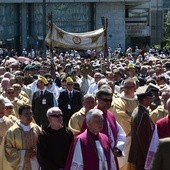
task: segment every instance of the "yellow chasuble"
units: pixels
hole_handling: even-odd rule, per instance
[[[127,136],[128,135],[129,135],[130,132],[131,134],[131,115],[134,109],[138,106],[138,102],[137,98],[132,99],[134,100],[127,99],[129,98],[120,97],[118,98],[117,98],[112,102],[112,106],[110,110],[113,112],[116,118],[116,119],[119,123],[125,132]]]
[[[69,121],[68,125],[69,129],[73,132],[74,136],[78,135],[80,133],[82,125],[84,121],[85,117],[85,109],[84,107],[82,108],[77,112],[72,115]]]
[[[7,132],[5,137],[2,149],[3,163],[3,170],[20,170],[20,168],[23,170],[32,170],[31,165],[31,160],[29,156],[29,152],[34,149],[36,149],[37,141],[38,137],[40,133],[40,127],[37,125],[31,122],[29,128],[31,128],[27,131],[24,131],[22,127],[20,122],[16,122]]]
[[[1,144],[5,135],[6,131],[13,125],[13,123],[8,117],[4,116],[1,118],[0,119],[0,170],[2,169],[1,165],[2,167],[2,144]]]
[[[13,124],[12,120],[6,116],[2,116],[4,117],[0,118],[0,145],[1,143],[2,140],[1,140],[4,136],[6,132]]]
[[[118,161],[120,170],[131,170],[128,168],[129,166],[127,159],[128,161],[128,156],[131,143],[131,115],[133,111],[138,105],[138,103],[137,96],[133,98],[129,98],[125,97],[123,93],[121,93],[119,98],[115,98],[112,103],[112,106],[110,110],[113,112],[116,118],[116,119],[123,129],[125,131],[126,135],[126,141],[124,149],[125,156],[123,157],[118,157]]]
[[[163,105],[159,105],[156,109],[151,112],[150,111],[150,116],[154,124],[158,121],[156,120],[158,120],[164,117],[168,114],[168,110],[165,109]]]

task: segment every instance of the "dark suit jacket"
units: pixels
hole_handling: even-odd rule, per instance
[[[75,112],[79,111],[82,107],[82,96],[81,92],[77,90],[73,90],[72,98],[71,101],[70,101],[67,90],[64,90],[64,91],[60,93],[58,100],[58,105],[61,110],[62,110],[63,116],[63,121],[66,126],[68,126],[68,123],[70,118]],[[68,105],[72,106],[71,107],[71,109],[68,108]]]
[[[44,127],[48,125],[49,123],[49,122],[46,115],[48,109],[54,106],[53,94],[50,92],[46,90],[45,91],[42,98],[40,97],[40,93],[41,92],[37,91],[33,94],[32,105],[33,116],[35,120],[35,121],[38,125],[42,125]],[[44,103],[43,101],[44,99]]]
[[[131,137],[132,139],[130,148],[128,161],[131,163],[135,164],[136,168],[136,170],[144,170],[144,167],[147,154],[150,143],[152,137],[154,125],[150,117],[147,109],[141,105],[140,105],[133,111],[132,116],[132,124]]]
[[[154,156],[153,160],[151,164],[151,169],[149,170],[170,170],[170,137],[162,139],[159,140],[159,144],[156,152]]]

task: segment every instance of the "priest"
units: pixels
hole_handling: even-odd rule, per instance
[[[101,110],[97,109],[91,109],[88,113],[87,111],[86,118],[87,130],[86,130],[81,134],[76,137],[71,147],[70,151],[66,165],[65,170],[76,170],[80,169],[87,170],[118,170],[112,151],[109,139],[108,138],[105,134],[99,132],[103,129],[103,115],[102,117],[103,112]]]
[[[2,166],[2,170],[20,170],[20,169],[24,170],[29,169],[29,170],[38,169],[39,165],[36,158],[36,149],[38,136],[40,133],[40,127],[32,122],[32,113],[31,106],[27,105],[21,105],[19,109],[19,121],[9,128],[5,136],[4,135],[4,140],[2,148],[2,155],[3,159]]]

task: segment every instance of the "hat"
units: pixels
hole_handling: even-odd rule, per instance
[[[45,85],[49,83],[48,82],[46,78],[40,75],[38,76],[38,80],[42,81]]]
[[[4,102],[5,106],[8,106],[6,107],[11,106],[13,107],[13,105],[9,99],[5,98],[4,97]]]
[[[160,87],[152,83],[149,83],[148,88],[148,90],[155,91],[157,91],[157,93],[160,89]]]
[[[40,70],[41,68],[41,66],[37,64],[33,64],[35,65],[32,65],[32,69],[35,70]]]
[[[129,63],[127,67],[129,69],[133,68],[134,70],[135,67],[133,63]]]
[[[139,88],[136,90],[136,94],[138,97],[138,99],[141,99],[145,97],[153,97],[153,95],[151,91],[152,90],[148,88],[148,85],[146,85],[144,86],[137,87]]]
[[[170,62],[168,62],[164,64],[163,67],[168,68],[170,68]]]
[[[67,77],[69,77],[75,74],[76,72],[76,70],[70,70],[72,71],[68,72]]]
[[[67,77],[66,82],[67,83],[73,83],[73,79],[71,77]]]
[[[29,71],[33,70],[33,69],[32,65],[28,65],[24,67],[23,71]]]

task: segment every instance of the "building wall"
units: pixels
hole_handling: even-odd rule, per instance
[[[88,2],[86,3],[92,2],[96,3],[103,2],[112,2],[116,3],[114,2],[119,3],[138,3],[141,1],[137,0],[0,0],[0,3],[43,3],[41,2],[46,1],[48,3],[57,3],[55,2],[59,3],[58,2],[60,3],[65,2],[69,3],[69,2],[73,3],[80,2]],[[142,0],[142,2],[148,2],[151,0]]]
[[[164,31],[163,27],[164,25],[163,8],[162,9],[163,5],[163,0],[151,0],[151,15],[150,13],[151,17],[150,16],[151,20],[151,45],[160,44],[163,40]]]
[[[109,46],[113,49],[120,47],[119,45],[119,43],[124,51],[125,47],[125,6],[124,4],[114,3],[97,3],[96,6],[96,27],[99,27],[101,24],[101,17],[103,16],[108,18],[108,46]]]
[[[12,39],[14,38],[18,40],[18,44],[21,43],[20,48],[25,48],[29,47],[38,48],[40,47],[39,40],[43,40],[44,36],[43,29],[48,30],[47,16],[49,12],[53,12],[53,21],[61,28],[67,31],[72,32],[84,32],[93,30],[102,27],[101,18],[103,16],[108,18],[108,47],[110,47],[114,50],[116,48],[122,48],[124,51],[130,44],[126,44],[126,25],[125,10],[126,6],[136,6],[145,2],[147,2],[150,0],[143,0],[141,3],[137,0],[61,0],[63,1],[55,0],[46,0],[46,25],[43,22],[43,3],[45,0],[0,0],[0,7],[1,11],[7,11],[5,12],[0,12],[0,17],[5,17],[4,25],[0,27],[3,31],[0,32],[1,38]],[[7,29],[10,29],[9,34],[7,34]],[[9,28],[6,26],[10,23]],[[133,35],[129,34],[128,36],[130,37]],[[12,11],[11,13],[8,11]],[[69,2],[71,3],[64,3]]]
[[[15,41],[15,38],[19,35],[19,31],[15,31],[18,30],[18,15],[17,11],[18,9],[18,5],[16,4],[0,4],[0,22],[1,20],[0,29],[0,35],[1,41],[5,41],[5,40],[10,42],[11,46]]]

